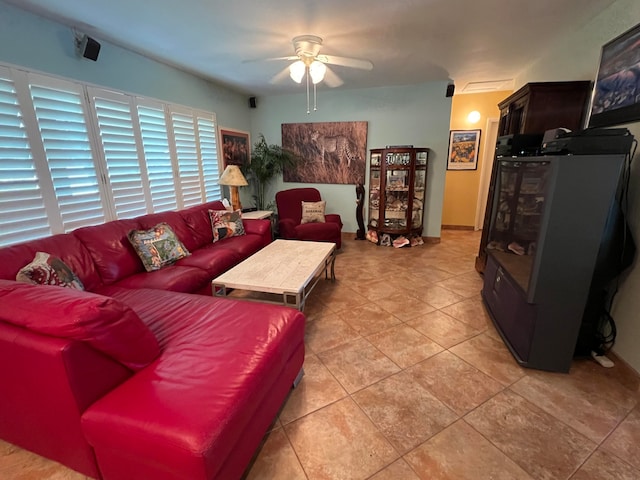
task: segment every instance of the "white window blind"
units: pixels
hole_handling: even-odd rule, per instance
[[[181,187],[182,197],[182,206],[185,207],[202,203],[204,198],[200,173],[198,149],[193,115],[172,111],[171,114],[172,124],[178,167],[179,179]]]
[[[80,86],[67,82],[58,81],[54,82],[49,78],[42,79],[34,75],[30,77],[30,91],[41,137],[63,225],[63,230],[67,232],[79,227],[105,222],[105,211],[102,199],[93,155],[88,135],[86,118]]]
[[[111,220],[186,207],[220,197],[215,114],[81,84],[0,64],[0,245],[8,245]]]
[[[164,110],[161,105],[156,106],[139,104],[137,108],[141,135],[152,203],[154,211],[173,210],[177,208],[174,174],[169,147]]]
[[[212,116],[206,116],[202,114],[197,114],[197,120],[200,143],[200,152],[201,152],[204,187],[207,202],[221,198],[221,188],[218,182],[220,174],[218,164],[215,123]]]
[[[51,234],[51,230],[47,215],[34,161],[16,91],[8,69],[0,68],[0,215],[1,221],[0,244],[8,244],[42,237]]]
[[[108,182],[115,208],[116,217],[120,219],[144,215],[147,211],[139,158],[143,156],[138,154],[129,101],[130,97],[120,94],[90,88],[89,93],[95,112],[102,151],[108,174]]]

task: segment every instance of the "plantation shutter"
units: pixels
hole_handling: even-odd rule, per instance
[[[43,195],[30,145],[22,112],[19,104],[18,97],[9,69],[0,67],[0,228],[0,246],[47,236],[52,233],[44,203]]]
[[[177,209],[176,192],[173,167],[170,153],[164,109],[161,105],[143,104],[140,99],[137,109],[148,178],[151,198],[154,211],[173,210]]]
[[[179,180],[182,196],[182,207],[192,206],[201,203],[203,200],[200,166],[193,114],[180,112],[173,110],[171,114],[173,133],[175,141],[176,156],[178,165]]]
[[[220,174],[217,153],[215,121],[213,116],[197,113],[197,119],[203,176],[206,201],[209,201],[221,199],[221,188],[218,182]]]
[[[89,88],[88,91],[94,108],[100,141],[108,175],[108,180],[117,218],[131,218],[146,214],[147,210],[139,157],[128,96],[112,92]]]
[[[220,198],[219,174],[215,114],[154,100],[89,86],[76,82],[31,72],[27,70],[0,64],[0,245],[10,245],[116,219],[181,208]]]
[[[88,134],[86,117],[82,99],[81,86],[68,82],[53,79],[33,74],[29,74],[29,86],[43,146],[50,172],[62,222],[63,230],[67,232],[82,226],[104,223],[105,219],[105,209]]]

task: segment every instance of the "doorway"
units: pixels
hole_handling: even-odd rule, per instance
[[[487,136],[485,142],[483,154],[483,161],[481,167],[480,178],[475,219],[474,230],[481,230],[483,226],[489,188],[495,153],[495,146],[497,141],[499,118],[488,118],[486,125]]]

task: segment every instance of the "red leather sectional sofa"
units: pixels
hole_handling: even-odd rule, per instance
[[[286,307],[211,297],[210,280],[272,241],[269,220],[244,220],[246,234],[213,243],[208,209],[224,209],[218,201],[176,212],[168,212],[113,222],[0,249],[0,438],[62,463],[86,475],[107,480],[240,479],[303,366],[304,352],[304,315]],[[131,229],[148,229],[161,222],[167,222],[192,255],[158,271],[146,272],[126,236]],[[61,258],[81,280],[86,290],[18,283],[14,279],[19,269],[31,262],[38,250]]]

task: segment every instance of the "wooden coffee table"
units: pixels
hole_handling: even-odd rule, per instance
[[[281,301],[272,301],[263,298],[255,299],[248,296],[241,299],[281,304],[294,307],[302,311],[307,298],[324,273],[324,277],[335,281],[335,259],[336,251],[334,243],[278,239],[212,281],[213,292],[215,296],[225,297],[230,293],[229,289],[263,293],[281,296]]]

